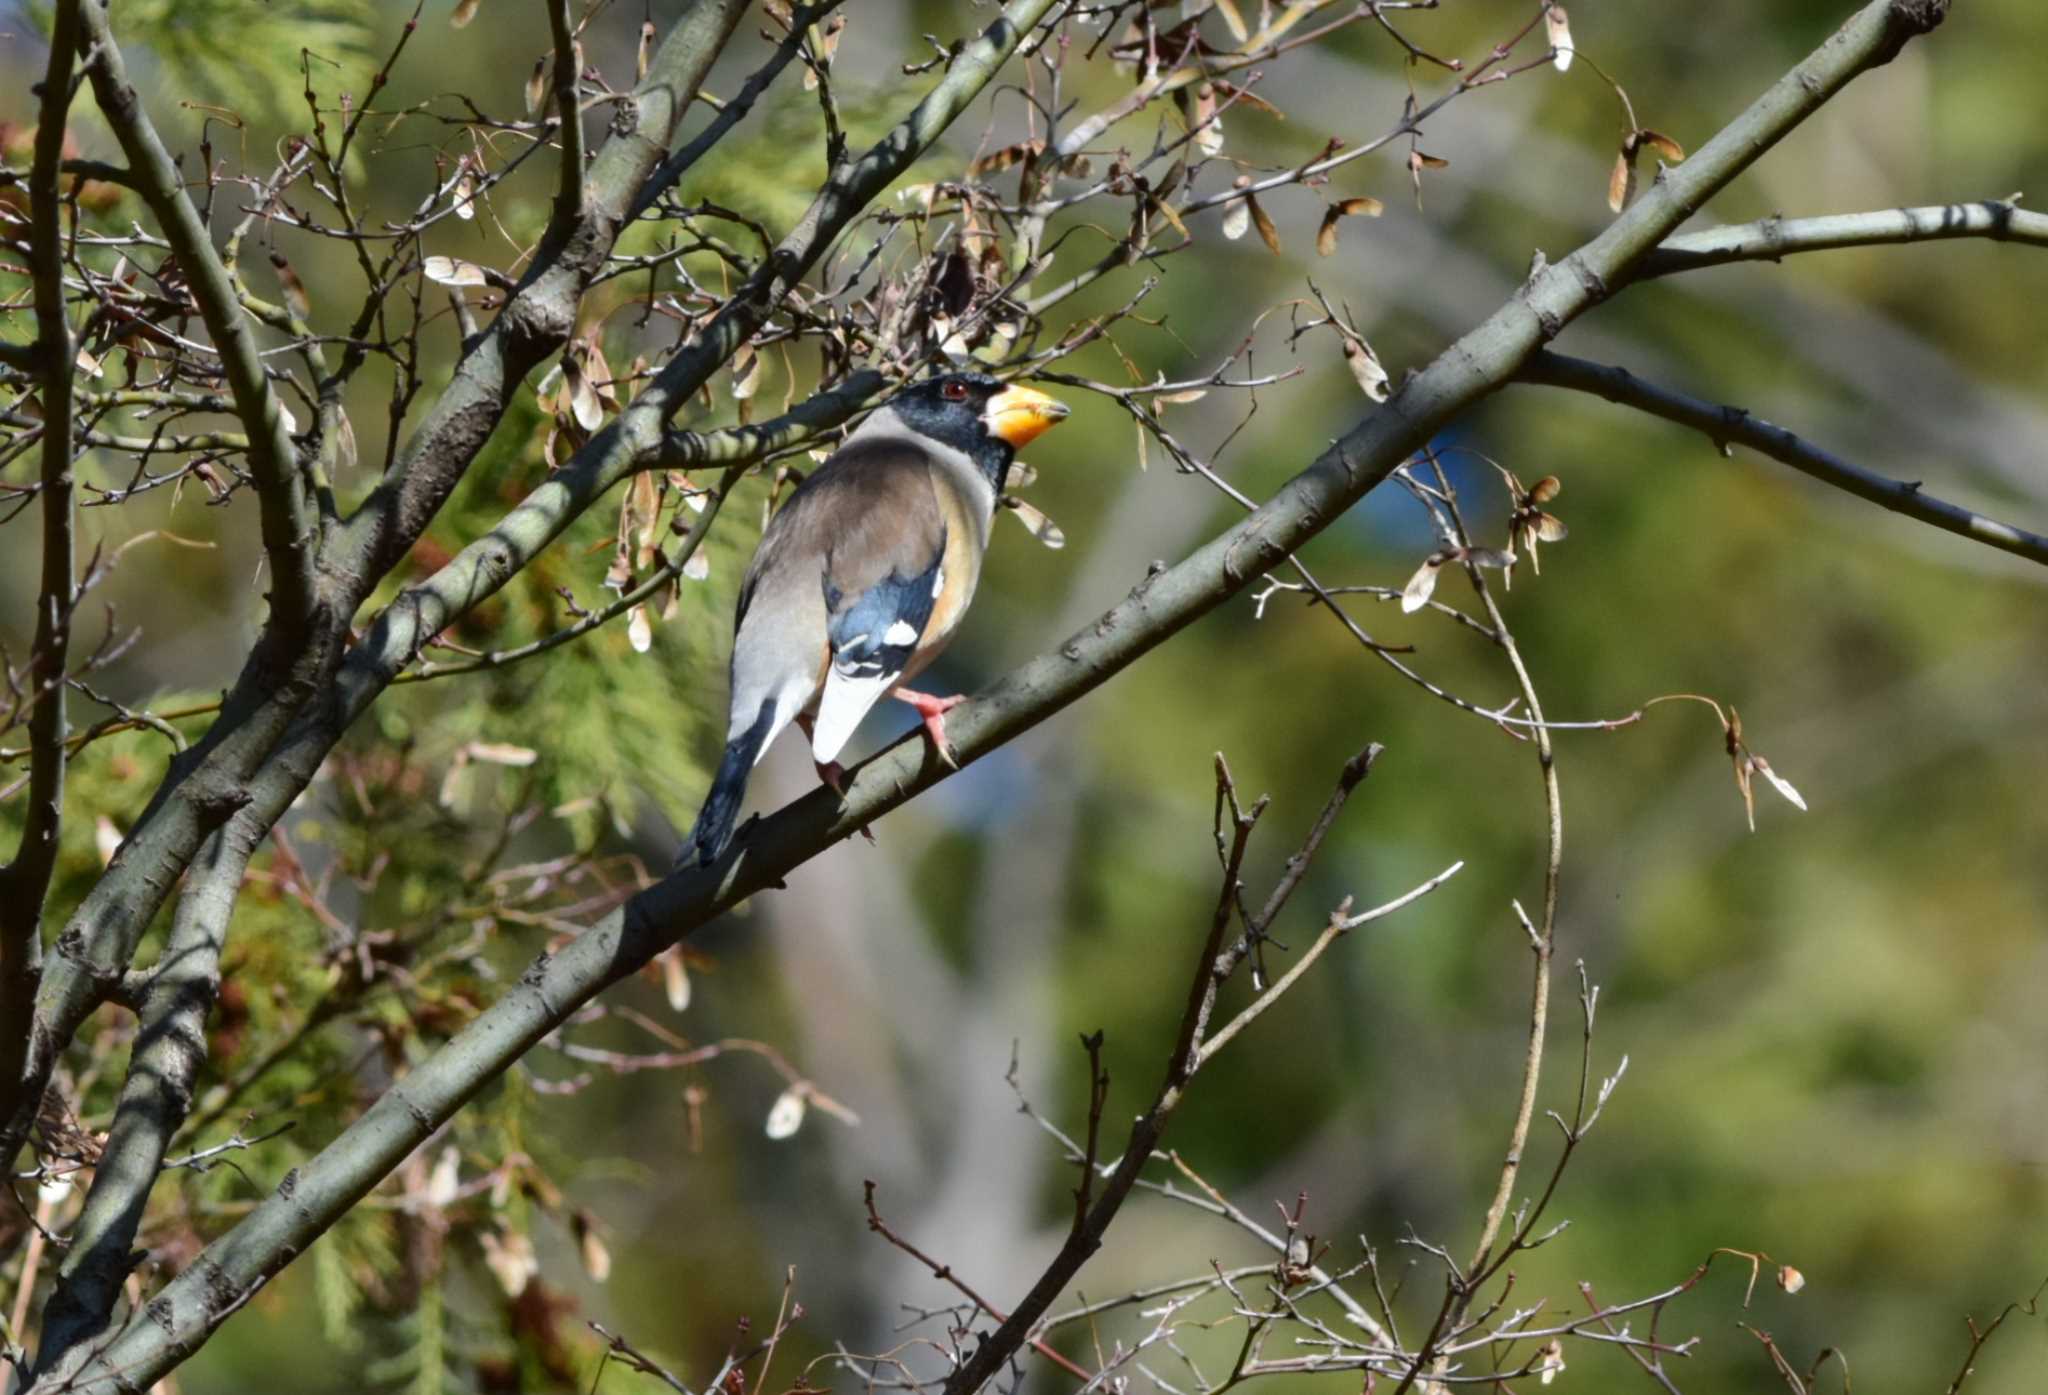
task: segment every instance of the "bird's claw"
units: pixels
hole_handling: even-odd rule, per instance
[[[891,695],[911,706],[920,714],[924,730],[939,760],[949,768],[956,770],[960,767],[958,755],[946,733],[944,719],[945,714],[965,701],[964,695],[937,697],[912,690],[898,689]]]

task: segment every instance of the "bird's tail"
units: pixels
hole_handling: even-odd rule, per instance
[[[731,842],[750,774],[771,731],[773,705],[765,706],[761,718],[749,729],[731,737],[679,863],[687,862],[690,849],[694,846],[697,864],[706,866],[718,858]]]

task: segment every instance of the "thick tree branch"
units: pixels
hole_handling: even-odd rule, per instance
[[[575,622],[518,647],[485,653],[475,658],[451,664],[424,663],[393,681],[422,681],[500,668],[541,655],[590,633],[656,598],[683,575],[685,566],[697,552],[731,492],[749,470],[749,461],[728,465],[719,481],[696,500],[702,506],[685,537],[673,552],[660,555],[660,563],[603,607],[580,615]]]
[[[128,159],[135,187],[150,207],[175,254],[219,358],[249,440],[248,459],[256,484],[264,545],[272,578],[272,626],[294,634],[316,607],[314,576],[319,518],[282,406],[269,381],[253,326],[242,310],[231,278],[195,205],[185,193],[182,176],[127,78],[125,63],[114,39],[103,0],[61,0],[58,11],[75,11],[89,50],[87,66],[98,103]]]
[[[1924,493],[1918,481],[1897,481],[1850,462],[1738,407],[1714,404],[1643,380],[1625,368],[1599,364],[1546,351],[1531,358],[1518,375],[1519,381],[1586,392],[1702,432],[1718,445],[1741,444],[1823,482],[1910,518],[2048,566],[2048,538],[1992,519]]]
[[[1633,279],[1638,281],[1742,261],[1777,261],[1786,256],[1807,252],[1971,238],[1982,238],[2048,247],[2048,214],[2025,211],[2009,200],[1987,200],[1973,203],[1926,206],[1794,219],[1778,217],[1673,236],[1642,262]]]
[[[1590,244],[1537,274],[1512,300],[1448,349],[1258,510],[1176,566],[1143,579],[1127,599],[1055,651],[1022,666],[948,719],[961,759],[969,762],[1069,705],[1229,598],[1318,533],[1466,407],[1507,383],[1539,345],[1596,302],[1700,205],[1849,82],[1929,24],[1907,0],[1875,0],[1682,166],[1664,172],[1646,195]],[[77,1389],[98,1391],[148,1383],[188,1354],[259,1286],[350,1208],[471,1097],[599,991],[747,895],[777,885],[788,872],[950,774],[916,739],[899,743],[853,772],[842,798],[822,789],[750,828],[718,864],[683,869],[531,966],[512,989],[384,1096],[181,1274],[79,1372]],[[837,180],[757,281],[663,372],[665,397],[724,358],[804,263],[805,238],[829,237],[852,213],[856,196],[887,183],[886,164],[907,161],[937,134],[1051,4],[1021,0],[956,60],[951,74],[905,125]],[[295,781],[309,779],[324,749],[312,742],[279,754]],[[413,640],[381,623],[383,654],[364,662],[383,668]],[[417,603],[400,602],[391,612],[419,615]],[[601,435],[626,437],[622,422]],[[635,428],[658,440],[650,421]]]
[[[817,394],[778,417],[759,424],[738,425],[710,432],[670,431],[664,435],[658,451],[639,468],[692,469],[752,462],[793,446],[847,421],[881,393],[888,381],[875,370],[862,368],[832,388]]]
[[[67,759],[67,670],[75,595],[75,550],[72,451],[75,348],[64,301],[64,260],[60,166],[80,33],[75,14],[61,6],[54,19],[29,182],[32,293],[38,333],[31,357],[39,370],[44,419],[41,446],[41,573],[29,674],[31,776],[23,834],[13,861],[0,872],[0,1107],[10,1103],[7,1087],[19,1079],[29,1051],[33,1001],[40,965],[43,907],[58,852]],[[15,1147],[0,1148],[0,1167],[12,1168]]]

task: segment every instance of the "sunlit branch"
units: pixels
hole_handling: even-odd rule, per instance
[[[1355,928],[1393,913],[1435,890],[1460,872],[1465,864],[1459,861],[1395,899],[1354,916],[1348,914],[1348,905],[1333,913],[1317,938],[1255,1001],[1240,1011],[1238,1015],[1204,1039],[1197,1063],[1206,1063],[1243,1029],[1269,1009],[1323,954],[1338,938]]]
[[[1633,279],[1639,281],[1687,271],[1747,261],[1777,261],[1787,256],[1809,252],[1975,238],[2048,247],[2048,214],[2022,210],[2011,200],[1986,200],[1977,202],[1905,208],[1805,218],[1771,217],[1754,222],[1679,234],[1667,240],[1643,262]]]
[[[683,575],[685,566],[696,554],[733,486],[744,476],[750,466],[745,463],[729,466],[717,485],[711,489],[689,531],[674,552],[663,556],[660,564],[606,606],[579,617],[574,623],[517,648],[486,653],[466,661],[447,664],[428,662],[393,681],[420,681],[499,669],[546,652],[576,640],[657,597]]]

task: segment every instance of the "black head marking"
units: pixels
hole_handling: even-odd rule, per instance
[[[914,431],[964,452],[999,491],[1015,454],[1014,446],[989,432],[984,415],[990,399],[1005,389],[1006,383],[982,373],[951,373],[929,377],[901,390],[889,401],[899,418]]]

